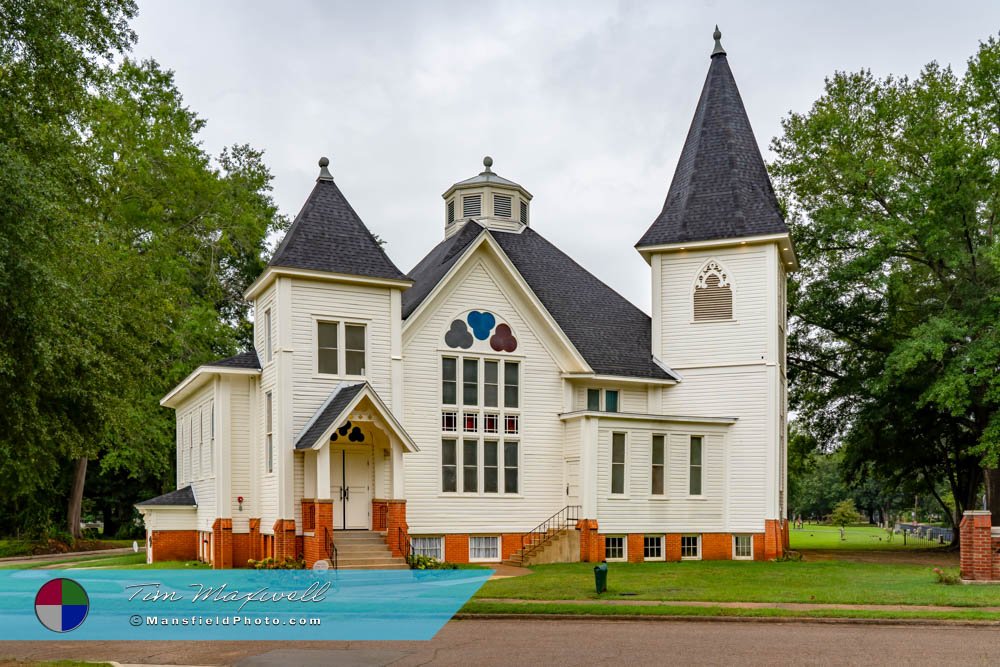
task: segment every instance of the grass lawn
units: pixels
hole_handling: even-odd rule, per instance
[[[64,559],[41,561],[14,565],[0,566],[0,569],[38,569],[55,565],[60,566],[52,569],[78,569],[101,568],[128,569],[208,569],[208,564],[195,561],[165,561],[147,565],[144,551],[134,554],[103,556],[90,555]]]
[[[59,552],[59,549],[53,549],[53,543],[43,540],[31,540],[10,538],[8,539],[0,539],[0,558],[23,556],[48,553]],[[78,546],[80,550],[91,550],[105,548],[131,547],[133,540],[80,540]],[[60,542],[61,548],[67,548]],[[72,551],[66,554],[71,555]]]
[[[790,528],[790,547],[794,550],[829,550],[833,549],[856,550],[901,550],[941,548],[930,541],[909,539],[904,546],[902,535],[893,535],[891,541],[888,538],[889,532],[874,526],[846,527],[845,532],[845,540],[841,540],[839,527],[815,524],[805,524],[802,530]]]
[[[839,561],[787,562],[694,561],[675,563],[609,563],[608,592],[601,597],[613,599],[824,603],[837,604],[930,605],[974,607],[979,606],[1000,606],[1000,588],[991,586],[946,585],[937,583],[932,568],[923,565],[877,564]],[[488,581],[476,594],[476,598],[513,598],[548,600],[595,600],[600,598],[594,591],[593,565],[588,563],[536,565],[532,575]],[[621,593],[635,593],[626,597]]]

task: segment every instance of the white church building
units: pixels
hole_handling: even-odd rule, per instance
[[[197,368],[160,402],[177,413],[176,491],[137,504],[146,524],[148,560],[202,559],[220,568],[246,566],[248,559],[296,558],[343,567],[405,567],[404,555],[422,554],[453,563],[776,558],[786,549],[786,278],[797,265],[790,238],[717,31],[708,74],[662,210],[652,210],[659,193],[649,192],[652,224],[634,247],[651,268],[651,318],[544,238],[546,220],[532,218],[531,193],[494,172],[489,157],[482,173],[454,184],[443,194],[443,237],[409,273],[397,268],[345,198],[323,158],[316,184],[267,266],[245,294],[254,307],[254,350]]]

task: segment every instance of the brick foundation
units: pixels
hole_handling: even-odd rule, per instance
[[[398,557],[403,556],[403,547],[404,541],[409,539],[408,526],[406,518],[406,500],[383,500],[386,506],[385,526],[386,536],[386,542],[393,556]],[[457,562],[467,562],[467,556],[465,561],[454,561]]]
[[[274,541],[273,552],[273,556],[276,560],[281,561],[287,558],[296,558],[301,552],[302,548],[297,539],[295,533],[295,523],[294,519],[278,519],[273,526]]]
[[[213,537],[211,563],[213,569],[230,569],[234,567],[233,548],[232,518],[217,518],[213,524],[212,533]]]
[[[768,521],[765,527],[765,533],[752,533],[754,560],[767,560],[777,558],[785,553],[788,536],[788,522]],[[577,522],[577,528],[580,532],[580,561],[585,562],[599,562],[605,559],[605,538],[609,534],[599,533],[597,520],[585,519]],[[732,560],[734,546],[732,533],[701,533],[701,560]],[[613,534],[626,537],[626,557],[629,562],[642,562],[644,558],[644,536],[658,533],[645,533]],[[667,533],[664,537],[664,561],[681,561],[681,534]]]
[[[372,519],[372,530],[379,532],[387,531],[387,523],[388,501],[381,499],[373,499],[371,515]]]
[[[152,531],[149,538],[153,556],[153,562],[159,562],[177,560],[198,560],[198,542],[199,538],[198,531],[192,530],[181,530],[179,531]]]
[[[966,511],[960,525],[960,566],[962,579],[966,581],[984,582],[991,581],[1000,582],[1000,535],[993,537],[991,512],[985,511]]]
[[[604,558],[604,539],[597,533],[598,527],[597,520],[589,519],[578,520],[577,528],[580,532],[580,558],[581,562],[601,562]]]
[[[333,501],[329,499],[306,499],[302,500],[303,508],[303,517],[305,517],[307,503],[310,509],[311,519],[311,528],[307,528],[304,520],[301,550],[307,568],[311,568],[318,560],[327,560],[332,558],[330,542],[333,538]]]
[[[770,560],[782,557],[784,555],[789,538],[788,533],[788,524],[787,520],[765,520],[764,545],[764,560]]]

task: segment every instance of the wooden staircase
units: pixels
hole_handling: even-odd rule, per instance
[[[338,531],[334,531],[334,544],[336,548],[338,569],[409,569],[405,558],[393,556],[386,542],[386,533],[362,530]]]

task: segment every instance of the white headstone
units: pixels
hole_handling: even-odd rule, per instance
[[[134,553],[137,553],[139,549],[137,541],[133,541],[133,543],[132,548]]]
[[[329,562],[326,560],[317,560],[312,567],[313,570],[323,570],[321,571],[329,570],[330,566]]]

